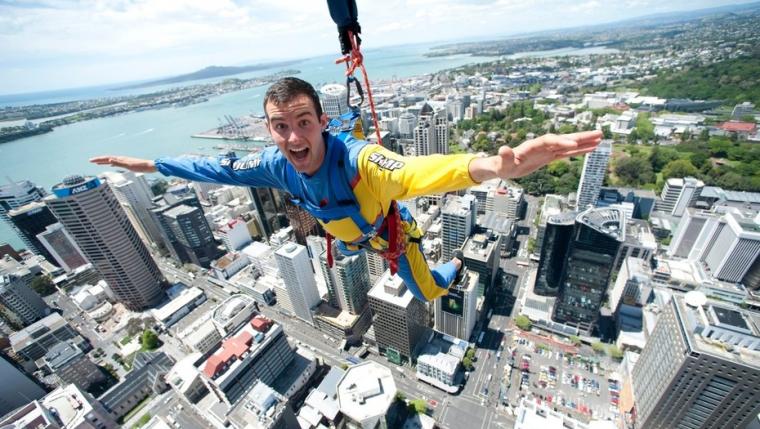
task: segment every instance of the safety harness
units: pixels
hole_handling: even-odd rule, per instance
[[[362,232],[362,238],[353,244],[379,254],[389,262],[391,273],[396,274],[398,270],[398,258],[405,253],[405,235],[397,201],[392,201],[387,214],[379,217],[380,225],[370,225],[362,216],[353,191],[349,185],[351,178],[346,177],[346,162],[353,162],[346,157],[347,151],[344,143],[352,131],[362,128],[359,107],[364,103],[364,93],[361,84],[354,74],[358,68],[362,73],[378,143],[383,145],[376,111],[369,80],[360,48],[361,40],[358,34],[362,31],[357,19],[356,0],[327,0],[331,17],[338,26],[342,57],[336,60],[336,64],[345,63],[346,69],[347,104],[350,110],[339,118],[333,118],[328,126],[329,132],[339,138],[333,140],[333,148],[328,147],[329,156],[334,156],[339,167],[345,173],[330,175],[330,183],[337,198],[336,206],[332,206],[334,202],[328,202],[328,207],[318,207],[310,203],[303,197],[293,202],[301,206],[324,223],[349,216]],[[375,236],[387,231],[388,247],[383,251],[379,251],[371,246],[369,242]],[[328,267],[333,267],[332,242],[334,237],[326,231]],[[351,106],[351,89],[353,83],[360,98],[359,106]],[[289,168],[288,175],[289,181],[296,182],[295,171]],[[334,165],[331,157],[329,166]]]

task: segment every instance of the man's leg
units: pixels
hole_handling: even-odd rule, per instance
[[[448,289],[455,280],[459,271],[459,267],[463,264],[460,260],[454,259],[431,270],[428,265],[422,252],[419,244],[414,242],[407,242],[406,253],[399,257],[399,266],[398,275],[402,278],[412,292],[419,300],[428,301],[444,296],[448,293]]]

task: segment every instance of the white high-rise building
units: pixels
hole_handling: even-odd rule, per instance
[[[308,322],[313,324],[312,309],[319,304],[320,298],[306,247],[295,243],[290,242],[283,245],[275,251],[275,258],[285,285],[285,291],[292,308],[288,309],[296,316]]]
[[[398,129],[399,137],[403,139],[410,139],[414,138],[415,132],[417,125],[417,118],[413,113],[409,112],[404,112],[399,116],[398,121]]]
[[[326,250],[321,256],[321,269],[326,282],[328,293],[328,298],[330,305],[355,315],[362,313],[366,306],[367,300],[367,294],[372,285],[369,280],[369,275],[366,258],[360,254],[349,256],[342,255],[337,249],[333,249],[334,263],[332,268],[327,266]]]
[[[143,173],[135,173],[130,171],[118,172],[107,171],[100,174],[100,177],[105,179],[108,183],[116,197],[123,206],[138,230],[144,231],[147,241],[154,243],[158,246],[164,245],[159,226],[151,215],[148,210],[153,207],[152,199],[153,194]]]
[[[245,221],[238,219],[231,219],[233,220],[228,220],[219,225],[217,231],[221,239],[228,251],[232,252],[237,251],[250,244],[252,240]]]
[[[678,224],[677,228],[673,233],[673,237],[667,251],[667,255],[690,260],[697,260],[701,258],[704,252],[711,244],[711,240],[716,231],[723,223],[723,217],[722,213],[689,208],[685,211],[681,220]]]
[[[700,180],[690,177],[684,178],[671,178],[667,180],[662,192],[660,200],[656,201],[655,206],[655,210],[664,212],[678,217],[682,216],[688,207],[693,207],[701,193],[704,187],[704,183]]]
[[[338,84],[326,84],[320,90],[320,98],[323,108],[324,113],[326,113],[329,118],[336,118],[345,113],[348,112],[347,89],[344,85]]]
[[[66,178],[52,189],[56,196],[44,199],[46,204],[71,235],[79,247],[110,287],[117,299],[131,310],[140,311],[154,306],[161,302],[165,296],[163,290],[164,279],[146,246],[140,240],[136,231],[111,188],[93,176],[87,178],[75,175]]]
[[[436,154],[449,154],[449,149],[448,145],[449,137],[448,118],[445,110],[434,111],[430,105],[425,103],[420,112],[419,121],[414,129],[413,133],[415,152],[417,156]]]
[[[474,195],[469,194],[458,198],[449,198],[446,203],[442,211],[442,260],[447,261],[452,258],[454,251],[463,245],[467,237],[469,237],[475,224],[477,209],[477,201]]]
[[[367,261],[370,283],[374,285],[382,276],[385,271],[390,267],[388,261],[378,254],[374,252],[365,252],[364,253]]]
[[[461,282],[451,286],[447,295],[435,300],[435,308],[434,312],[435,324],[435,329],[440,332],[464,340],[468,342],[476,321],[479,274],[476,271],[466,270]]]
[[[590,205],[595,205],[599,195],[607,169],[608,163],[612,150],[611,141],[602,141],[598,147],[593,152],[586,154],[582,172],[577,193],[577,206],[579,211],[585,210]]]
[[[734,209],[724,215],[724,225],[718,228],[709,241],[709,245],[705,250],[702,260],[715,278],[725,281],[735,283],[740,282],[760,255],[760,215],[754,219],[743,217],[739,211]]]

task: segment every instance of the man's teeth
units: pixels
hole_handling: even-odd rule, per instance
[[[307,149],[305,146],[304,148],[298,149],[291,149],[291,152],[295,152],[296,153],[301,152],[307,150]]]

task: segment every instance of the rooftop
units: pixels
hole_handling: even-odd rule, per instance
[[[197,287],[193,287],[191,288],[182,290],[178,296],[160,307],[152,310],[152,313],[155,318],[160,321],[164,321],[172,317],[176,313],[195,301],[202,296],[205,296],[205,292],[201,289]]]
[[[395,398],[397,390],[390,368],[384,366],[373,361],[366,361],[348,368],[337,386],[338,401],[341,411],[355,421],[364,423],[368,422],[370,427],[375,427],[370,422],[376,421],[385,415]]]
[[[577,216],[576,221],[619,241],[624,241],[626,233],[625,215],[622,210],[615,208],[607,207],[605,208],[591,208],[581,213]]]
[[[717,304],[706,299],[696,300],[692,299],[688,300],[680,296],[674,296],[673,301],[679,315],[678,320],[682,323],[690,348],[702,353],[706,353],[727,361],[750,366],[760,371],[760,351],[747,348],[747,344],[756,343],[760,334],[758,328],[759,319],[738,308],[733,308],[727,303]],[[699,292],[690,292],[691,295]]]
[[[397,275],[390,276],[390,270],[386,270],[369,292],[368,296],[390,303],[403,308],[407,307],[414,298],[412,292],[408,290],[402,279]]]

